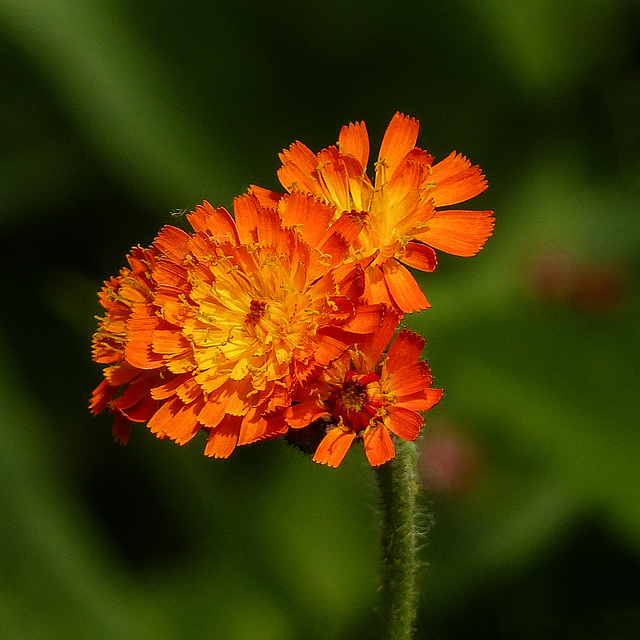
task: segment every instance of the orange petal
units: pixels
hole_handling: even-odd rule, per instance
[[[284,417],[287,424],[293,428],[303,428],[309,425],[315,420],[320,417],[328,414],[325,406],[319,405],[315,398],[312,398],[295,405],[288,407],[284,413]]]
[[[114,387],[107,382],[107,380],[102,380],[92,393],[89,405],[91,413],[95,416],[102,412],[107,406],[110,399],[112,398],[115,391]]]
[[[316,155],[307,147],[302,143],[297,141],[279,155],[283,165],[277,172],[278,178],[285,189],[290,192],[296,190],[305,191],[317,195],[323,195],[317,180],[317,175],[316,171],[318,163]]]
[[[346,169],[350,201],[350,209],[359,212],[363,212],[370,211],[372,200],[374,193],[374,188],[369,177],[356,159],[349,155],[340,155]]]
[[[366,429],[363,435],[364,444],[366,456],[372,466],[379,466],[391,460],[395,455],[395,449],[392,441],[387,429],[380,425]]]
[[[408,364],[417,362],[424,348],[425,340],[420,334],[405,328],[398,335],[390,347],[388,354],[387,369],[390,373],[400,369]]]
[[[381,327],[386,307],[381,304],[366,304],[358,306],[354,317],[343,325],[345,329],[354,333],[367,334],[377,331]]]
[[[189,241],[189,235],[181,229],[170,225],[166,225],[161,229],[153,243],[155,247],[172,260],[180,263],[188,255],[189,251],[188,245]]]
[[[119,412],[114,412],[114,422],[112,430],[113,435],[117,441],[123,444],[127,444],[130,434],[132,424],[128,418]]]
[[[215,398],[212,396],[208,398],[198,415],[198,421],[207,427],[216,427],[226,415],[226,401],[227,394],[221,395],[216,394]]]
[[[359,163],[362,171],[366,169],[368,161],[370,148],[367,130],[364,122],[357,122],[343,126],[339,134],[338,145],[341,151],[346,154],[354,156]]]
[[[129,364],[140,369],[152,369],[161,367],[163,363],[161,356],[152,351],[152,335],[150,331],[146,331],[146,326],[158,325],[155,320],[150,318],[148,324],[145,319],[135,319],[128,322],[128,335],[129,339],[125,346],[125,356]]]
[[[176,396],[162,405],[149,421],[148,426],[152,433],[156,434],[160,438],[168,437],[182,445],[192,439],[199,430],[200,426],[197,421],[197,414],[201,408],[201,403],[195,402],[185,406]]]
[[[349,244],[353,243],[362,231],[363,225],[362,221],[351,215],[348,211],[340,216],[331,227],[331,232],[340,234]]]
[[[260,205],[264,207],[273,208],[277,207],[280,200],[283,196],[283,194],[255,185],[250,185],[248,192],[256,197]]]
[[[214,208],[208,201],[204,201],[202,205],[197,205],[193,211],[186,215],[190,223],[196,232],[200,231],[212,237],[221,242],[239,242],[236,226],[232,217],[228,211],[224,208]]]
[[[256,226],[257,240],[260,244],[272,245],[285,250],[289,248],[288,246],[291,241],[291,234],[283,229],[281,218],[275,210],[260,208]]]
[[[310,275],[308,270],[307,265],[311,268],[316,265],[309,258],[308,248],[304,243],[298,242],[294,236],[290,236],[291,245],[293,245],[293,249],[291,252],[291,284],[299,291],[303,291],[306,287]]]
[[[184,406],[178,414],[173,419],[169,424],[169,428],[167,435],[179,445],[183,445],[190,441],[199,431],[201,427],[197,420],[197,416],[202,406],[202,400],[196,401]]]
[[[387,349],[390,340],[397,328],[400,321],[400,317],[396,311],[391,307],[385,307],[384,316],[380,328],[364,337],[362,348],[372,366],[376,365],[380,359],[384,350]]]
[[[128,383],[136,377],[140,372],[140,370],[127,366],[125,362],[123,366],[115,366],[109,367],[105,370],[104,375],[109,384],[115,387]]]
[[[177,413],[183,405],[181,401],[174,396],[174,397],[167,401],[162,403],[154,415],[149,421],[147,425],[151,432],[158,435],[160,438],[165,432],[165,427],[168,423]]]
[[[144,423],[150,420],[157,410],[159,404],[148,395],[142,398],[139,402],[131,407],[121,410],[121,413],[125,416],[132,422]]]
[[[278,212],[282,219],[283,226],[296,229],[301,228],[301,235],[310,246],[317,247],[322,238],[326,235],[330,223],[334,216],[335,210],[332,206],[307,193],[296,191],[282,198],[278,205]]]
[[[418,136],[419,126],[419,121],[414,118],[408,117],[400,113],[396,113],[389,124],[382,141],[378,158],[378,162],[386,164],[387,170],[387,175],[392,176],[396,168],[411,149],[414,148]]]
[[[160,260],[154,270],[154,279],[159,286],[179,288],[182,292],[187,282],[188,273],[184,266],[167,260]]]
[[[123,345],[113,344],[109,341],[110,336],[100,335],[96,334],[93,338],[92,343],[92,358],[95,362],[104,364],[121,363],[124,356],[123,349]],[[113,333],[117,334],[124,333],[124,329],[112,332],[106,330],[104,321],[101,326],[105,329],[104,333]],[[116,366],[105,369],[105,378],[109,371],[115,372],[120,367]],[[121,324],[124,328],[124,323]]]
[[[244,379],[236,381],[230,381],[229,388],[229,396],[226,408],[227,413],[232,415],[241,417],[245,415],[249,409],[249,405],[248,396],[253,389],[250,377],[246,376]]]
[[[435,183],[429,194],[437,207],[441,207],[464,202],[484,191],[488,186],[486,179],[478,165],[471,166],[471,162],[464,156],[454,151],[446,158],[432,167],[428,182]]]
[[[355,312],[354,302],[350,299],[344,296],[329,296],[321,303],[316,305],[316,309],[322,313],[325,319],[326,323],[343,325],[348,318],[354,318]]]
[[[185,321],[193,314],[193,310],[188,304],[185,299],[184,293],[184,289],[179,289],[175,291],[169,291],[163,288],[159,289],[156,295],[156,303],[161,309],[162,317],[168,322],[177,326],[184,326]]]
[[[123,279],[118,292],[121,297],[133,303],[144,303],[150,300],[152,293],[145,285],[141,285],[138,281],[131,279]]]
[[[382,269],[378,266],[368,266],[365,271],[365,286],[363,296],[371,304],[381,303],[391,307],[395,306],[391,297],[389,291]]]
[[[177,389],[177,396],[186,404],[188,404],[199,398],[203,395],[202,389],[200,386],[192,376],[187,376],[183,383]]]
[[[341,463],[356,436],[355,432],[347,431],[343,431],[343,429],[336,427],[330,431],[323,439],[317,449],[313,457],[313,461],[322,464],[335,468]]]
[[[275,210],[261,207],[256,197],[248,194],[234,198],[234,209],[239,235],[242,242],[248,244],[255,242],[265,245],[273,245],[281,249],[287,250],[291,241],[291,232],[283,229],[281,217]]]
[[[318,251],[323,255],[319,260],[313,260],[324,265],[324,270],[330,269],[334,266],[344,264],[344,259],[348,252],[349,248],[349,244],[346,239],[339,234],[334,232],[333,228],[330,228],[328,237],[324,238],[318,247]]]
[[[234,450],[236,446],[240,429],[241,418],[234,416],[227,416],[219,425],[211,430],[204,452],[206,456],[218,458],[228,458]]]
[[[157,254],[157,251],[154,246],[144,249],[138,246],[132,249],[130,255],[127,256],[127,260],[131,267],[133,274],[143,280],[147,280],[148,271],[155,267],[155,258]]]
[[[396,306],[404,313],[409,313],[414,311],[418,311],[431,307],[412,274],[401,264],[396,259],[386,261],[382,266],[385,281],[391,296]]]
[[[111,407],[124,411],[137,404],[145,397],[150,397],[148,381],[138,379],[126,386],[120,395],[109,403]]]
[[[416,235],[416,239],[442,251],[455,255],[466,257],[474,256],[483,246],[493,230],[494,224],[493,211],[452,210],[438,211],[429,221],[427,228]]]
[[[437,264],[436,252],[430,247],[421,243],[411,241],[407,243],[404,252],[397,258],[403,263],[417,269],[428,272],[435,271]]]
[[[355,301],[362,296],[365,290],[365,274],[363,268],[358,264],[344,264],[337,267],[333,272],[341,294],[346,296]]]
[[[389,412],[387,426],[390,430],[398,436],[409,441],[414,441],[418,436],[422,427],[424,420],[422,416],[414,411],[404,408],[396,406],[391,406]]]
[[[243,417],[241,422],[237,446],[254,443],[263,437],[269,425],[266,419],[263,417],[264,411],[263,407],[259,405],[250,409]]]
[[[416,394],[421,394],[424,396],[426,389],[429,388],[433,381],[428,367],[424,361],[410,364],[390,373],[390,386],[392,391],[396,397],[396,405],[406,398],[411,398]],[[390,364],[388,359],[387,364]]]
[[[397,398],[395,407],[407,409],[414,411],[427,411],[437,405],[444,395],[443,389],[428,388],[420,392]]]
[[[318,161],[319,165],[317,170],[319,183],[323,188],[323,196],[341,212],[351,210],[351,205],[348,176],[346,168],[342,160],[336,147],[330,147],[321,151],[318,155]]]
[[[337,327],[328,326],[320,329],[317,335],[317,344],[315,352],[315,359],[318,365],[325,366],[342,355],[346,349],[349,341],[350,334]]]
[[[170,356],[171,360],[176,360],[181,359],[192,353],[192,348],[191,344],[177,329],[162,330],[158,329],[153,332],[153,351],[157,354]]]
[[[235,220],[239,238],[242,243],[251,243],[257,241],[257,227],[259,215],[258,211],[260,207],[256,197],[249,194],[245,194],[234,198],[234,210]]]
[[[267,420],[267,427],[261,437],[261,440],[268,440],[280,437],[284,435],[288,432],[289,428],[281,414],[269,417]]]
[[[422,198],[420,188],[428,171],[427,166],[417,162],[402,159],[387,184],[383,185],[377,197],[375,211],[379,211],[378,215],[386,220],[387,225],[395,227],[400,222],[407,218],[412,218],[413,212],[419,209]],[[391,176],[387,172],[387,177]]]

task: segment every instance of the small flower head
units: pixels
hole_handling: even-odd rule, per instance
[[[366,298],[371,302],[382,302],[394,306],[401,314],[426,308],[430,305],[406,266],[432,272],[437,266],[436,249],[459,256],[473,256],[480,250],[493,230],[492,211],[451,210],[450,206],[467,201],[487,189],[487,182],[479,167],[473,165],[463,156],[454,152],[437,164],[427,151],[415,146],[419,127],[418,120],[396,113],[386,130],[374,168],[374,181],[366,174],[369,157],[369,139],[364,122],[343,126],[337,144],[315,154],[301,142],[296,142],[280,155],[283,164],[278,173],[281,183],[290,194],[300,192],[312,194],[333,207],[334,223],[347,227],[343,219],[348,217],[353,235],[348,260],[366,262]],[[291,205],[291,199],[285,196],[279,206],[281,212]]]
[[[391,344],[386,355],[382,354],[397,325],[397,317],[389,313],[383,327],[374,335],[369,335],[330,365],[317,379],[303,386],[296,396],[297,403],[286,410],[284,416],[286,423],[293,429],[307,428],[312,423],[325,434],[314,453],[313,461],[333,467],[339,466],[353,442],[358,438],[363,441],[367,458],[374,467],[383,464],[396,455],[390,433],[411,442],[417,438],[423,424],[423,417],[417,412],[429,410],[442,398],[443,390],[431,388],[432,378],[427,362],[419,359],[425,339],[408,329],[403,329]]]
[[[283,228],[276,212],[262,209],[252,195],[236,200],[236,221],[223,209],[213,209],[207,202],[188,215],[195,232],[189,233],[172,226],[164,227],[149,250],[134,250],[129,260],[133,268],[107,283],[100,300],[106,311],[94,339],[94,360],[111,365],[105,372],[105,380],[95,391],[91,406],[95,414],[107,407],[124,423],[115,434],[125,441],[131,421],[148,422],[149,429],[159,437],[185,444],[201,430],[209,433],[205,454],[226,458],[236,446],[276,435],[267,416],[290,404],[292,391],[342,354],[356,336],[379,328],[383,308],[356,304],[363,287],[345,271],[333,271],[334,262],[341,262],[348,248],[341,238],[328,239],[334,249],[331,256],[308,246],[293,230]]]

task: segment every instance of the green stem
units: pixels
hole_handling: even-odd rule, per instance
[[[399,439],[395,443],[397,457],[377,469],[377,480],[381,495],[382,525],[381,546],[382,550],[381,591],[380,613],[382,620],[384,640],[410,640],[413,635],[419,591],[418,587],[420,530],[418,500],[419,486],[417,468],[416,448],[414,444]]]

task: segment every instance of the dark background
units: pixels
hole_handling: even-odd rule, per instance
[[[375,482],[361,449],[355,448],[337,471],[319,467],[281,441],[240,448],[228,461],[206,459],[201,438],[181,449],[135,428],[127,448],[113,444],[109,416],[89,417],[86,400],[102,374],[89,355],[101,281],[118,272],[131,245],[148,245],[175,208],[191,208],[204,199],[225,207],[252,183],[276,189],[277,152],[299,138],[316,151],[334,142],[343,123],[366,120],[374,157],[386,125],[397,109],[421,120],[420,144],[441,159],[455,148],[483,167],[491,186],[471,206],[496,209],[496,234],[474,260],[443,256],[438,271],[420,279],[433,308],[405,321],[427,335],[426,355],[446,396],[428,416],[421,448],[427,502],[436,520],[423,553],[425,561],[418,639],[637,639],[640,627],[640,403],[639,382],[640,8],[630,0],[398,2],[271,2],[174,0],[119,3],[114,0],[0,0],[0,497],[0,637],[10,639],[94,638],[263,640],[376,638],[377,556]]]

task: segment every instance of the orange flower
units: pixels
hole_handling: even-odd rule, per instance
[[[108,283],[100,300],[106,311],[94,340],[94,360],[112,365],[105,372],[105,381],[95,390],[92,405],[95,414],[107,407],[119,417],[144,422],[155,435],[185,444],[201,430],[210,432],[204,454],[227,458],[237,445],[276,435],[267,416],[290,404],[292,391],[340,356],[358,335],[376,330],[382,322],[382,305],[356,305],[364,287],[357,268],[348,270],[342,266],[348,247],[343,238],[327,233],[323,244],[331,249],[330,254],[308,246],[293,230],[284,229],[276,212],[261,208],[254,196],[247,195],[235,200],[235,221],[225,209],[215,209],[206,202],[188,215],[194,234],[168,225],[162,229],[149,250],[135,250],[132,254],[141,273],[125,271]],[[134,381],[138,386],[145,412],[131,416],[127,411]]]
[[[417,412],[429,410],[438,403],[443,394],[443,390],[431,388],[432,376],[427,363],[419,358],[425,342],[421,336],[407,329],[400,331],[384,357],[383,352],[397,326],[398,318],[388,313],[380,330],[366,336],[321,373],[318,379],[305,384],[294,399],[298,402],[284,411],[284,420],[293,430],[309,428],[320,431],[324,435],[313,457],[314,461],[334,468],[340,464],[354,440],[362,439],[368,460],[374,467],[383,464],[395,456],[395,451],[390,432],[408,441],[416,440],[423,424],[423,417]],[[291,441],[296,442],[295,434]]]
[[[366,172],[369,159],[369,139],[364,122],[343,126],[337,144],[315,154],[301,142],[296,142],[280,154],[283,165],[278,172],[279,180],[289,193],[302,192],[317,196],[334,207],[334,221],[348,215],[359,228],[349,251],[349,261],[366,260],[366,299],[370,302],[383,302],[394,306],[402,313],[428,308],[429,303],[405,265],[429,272],[437,267],[436,249],[459,256],[474,256],[483,246],[493,229],[492,212],[446,208],[466,201],[487,189],[487,182],[479,167],[473,165],[463,156],[454,152],[439,163],[433,164],[433,157],[426,151],[415,146],[420,122],[397,112],[386,130],[374,168],[375,178],[372,182]],[[262,189],[254,188],[254,193],[264,202],[277,203],[282,216],[292,200]]]

